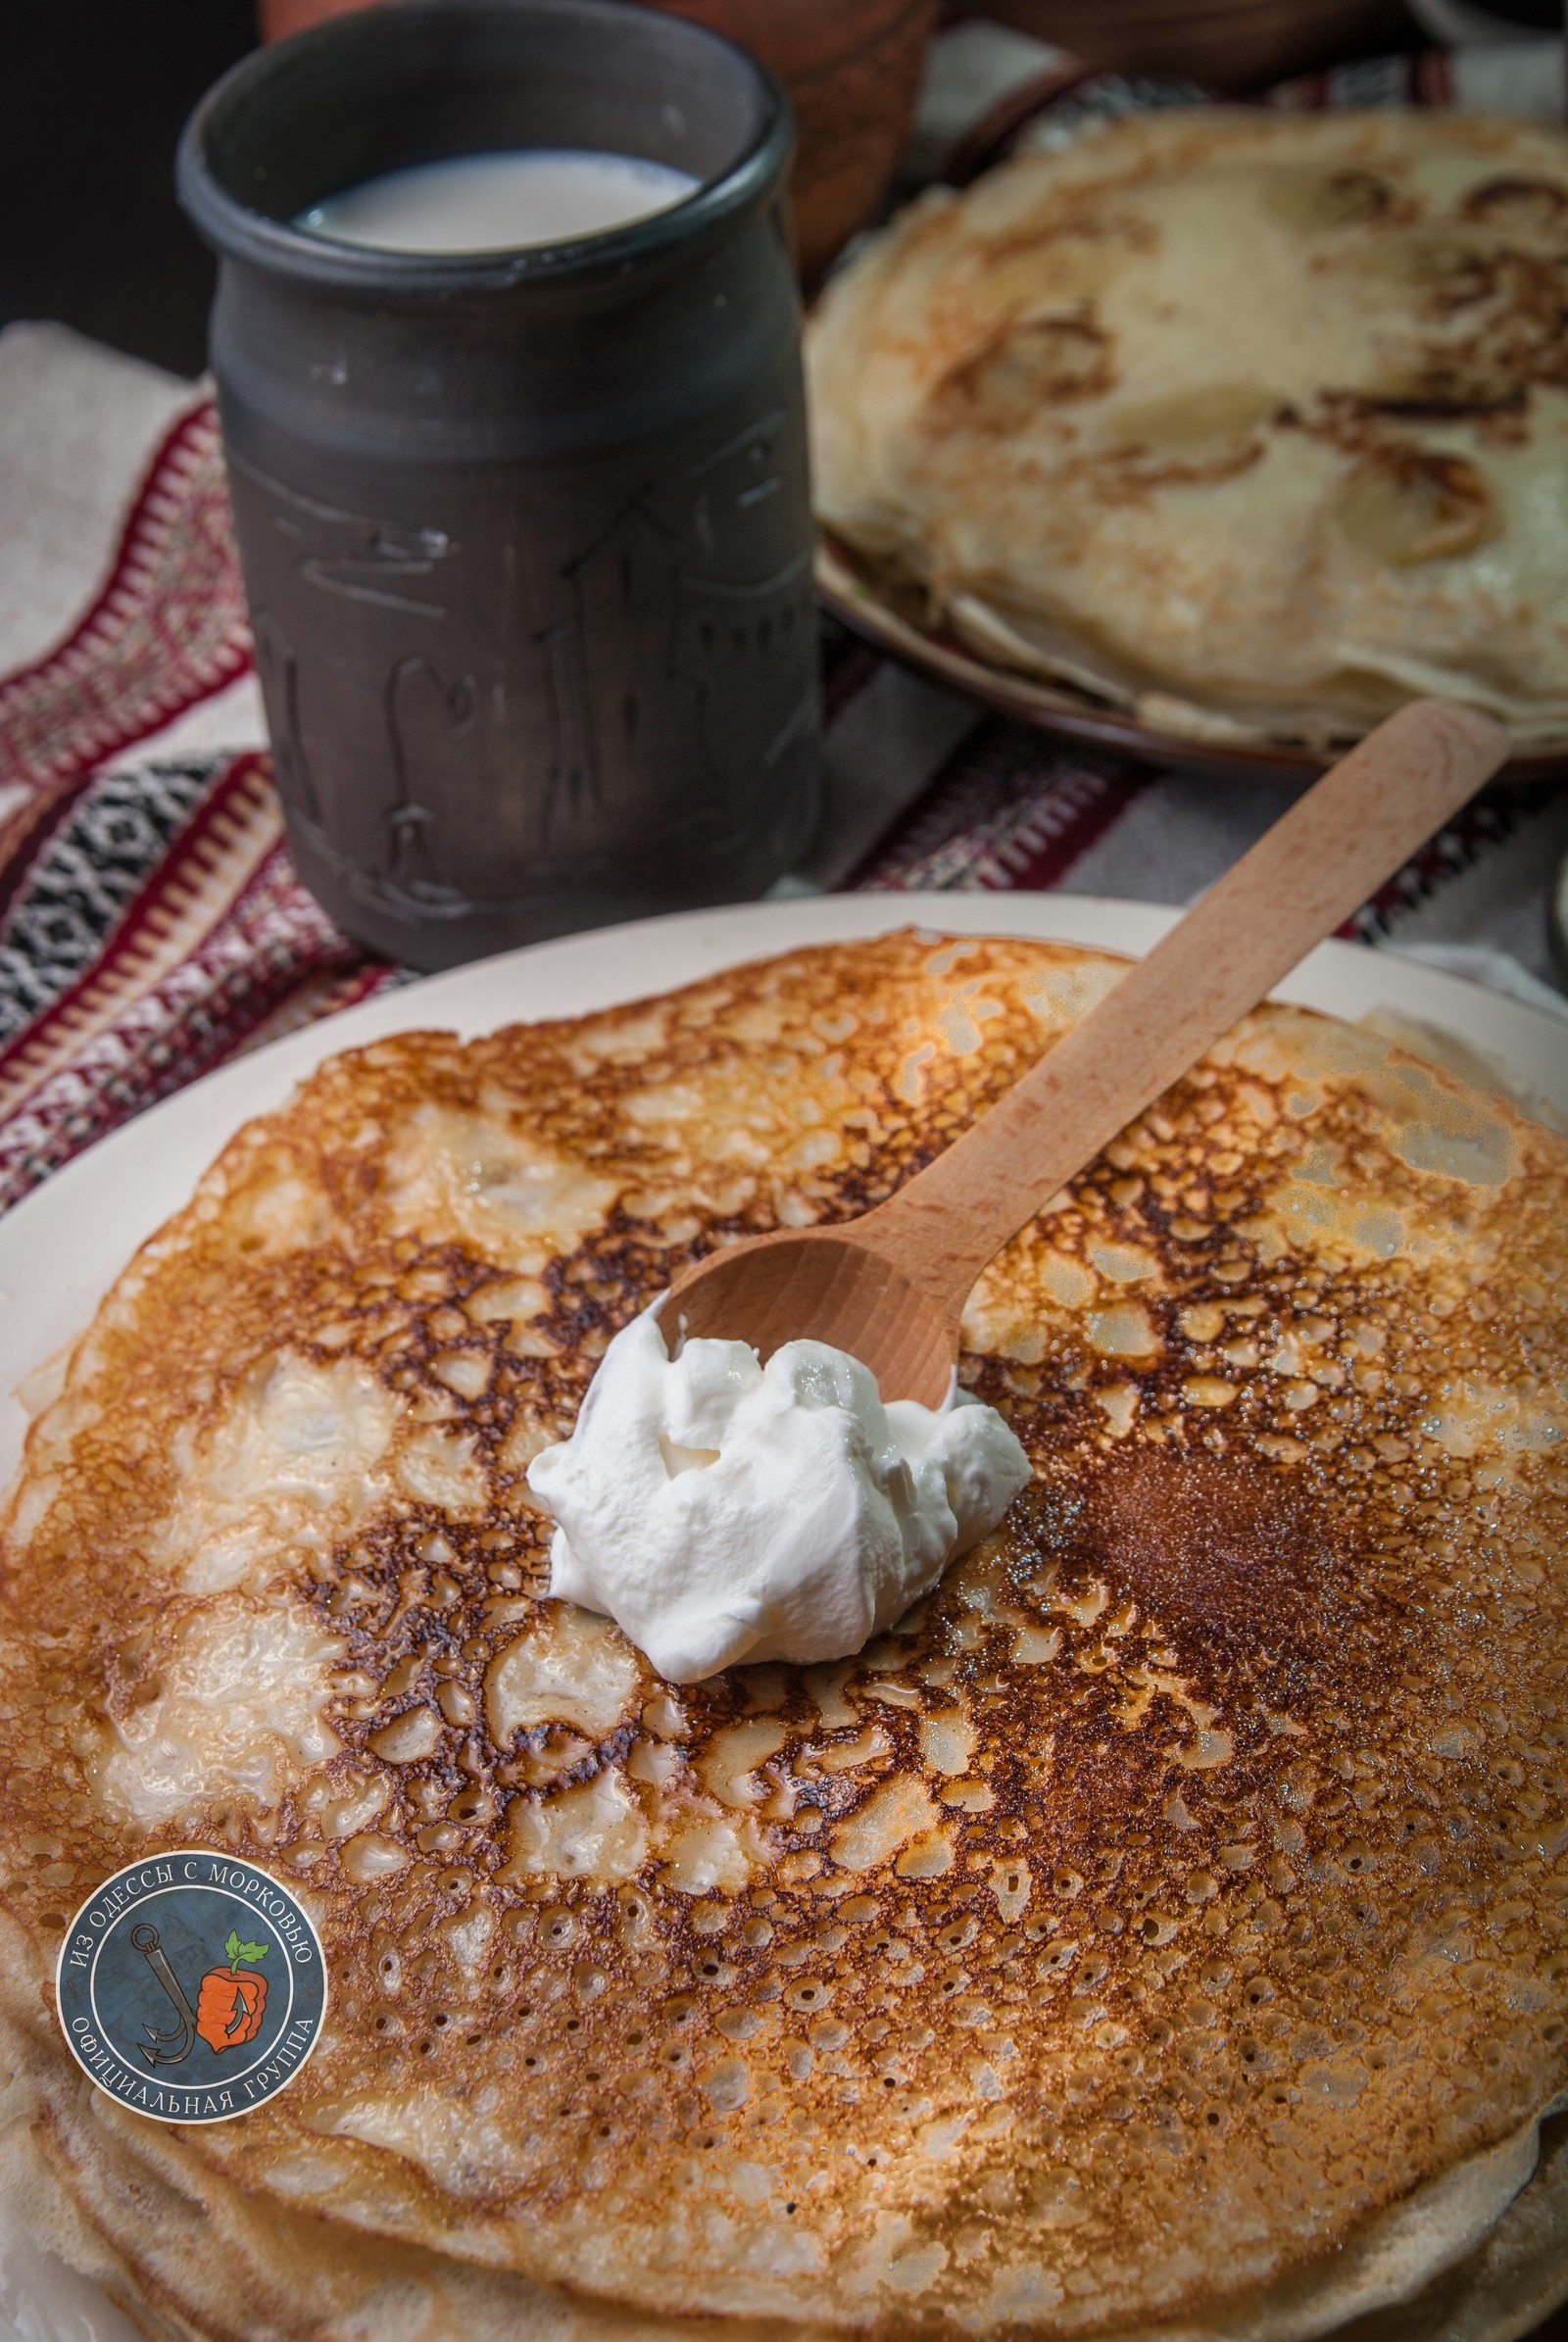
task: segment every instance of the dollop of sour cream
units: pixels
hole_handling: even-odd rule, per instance
[[[788,1342],[765,1362],[744,1342],[693,1338],[671,1359],[655,1304],[613,1338],[591,1384],[570,1439],[543,1450],[528,1467],[528,1485],[557,1522],[551,1552],[550,1593],[610,1616],[669,1681],[692,1683],[739,1662],[822,1662],[853,1654],[934,1586],[948,1562],[995,1528],[1031,1474],[1023,1448],[997,1411],[956,1390],[942,1408],[881,1399],[871,1371],[850,1355],[812,1340]]]

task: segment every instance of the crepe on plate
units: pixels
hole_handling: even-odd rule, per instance
[[[816,503],[827,529],[923,597],[927,614],[995,663],[1065,680],[1161,729],[1213,740],[1328,740],[1361,731],[1416,692],[1458,696],[1506,719],[1521,745],[1568,737],[1568,140],[1547,128],[1459,114],[1342,113],[1298,118],[1196,108],[1135,118],[1054,152],[1022,154],[960,194],[934,189],[863,245],[827,290],[808,334]]]
[[[1447,2264],[1511,2266],[1534,2310],[1568,2285],[1528,2207],[1482,2242],[1532,2173],[1538,2119],[1568,2081],[1563,1649],[1568,1374],[1568,1147],[1510,1109],[1357,1030],[1280,1006],[1258,1010],[1006,1249],[974,1292],[963,1373],[1019,1430],[1037,1476],[1003,1529],[888,1637],[838,1666],[743,1670],[677,1693],[601,1620],[541,1598],[546,1534],[522,1479],[528,1457],[566,1427],[609,1334],[697,1251],[730,1235],[858,1211],[918,1166],[1116,979],[1115,959],[1062,946],[902,935],[736,969],[661,1000],[472,1042],[416,1032],[329,1061],[282,1111],[248,1127],[115,1287],[32,1433],[4,1534],[1,1990],[14,2069],[9,2168],[52,2179],[62,2243],[180,2334],[426,2337],[506,2318],[583,2341],[717,2318],[716,2333],[1312,2335],[1418,2292]],[[118,2110],[76,2077],[54,2029],[48,1977],[66,1917],[102,1876],[147,1848],[228,1843],[294,1880],[322,1931],[334,1984],[322,2045],[286,2094],[233,2123],[178,2134]]]

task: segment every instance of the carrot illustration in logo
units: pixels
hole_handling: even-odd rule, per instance
[[[266,1945],[242,1942],[231,1928],[224,1946],[230,1966],[211,1969],[200,1981],[196,2032],[217,2052],[251,2041],[260,2029],[267,1993],[267,1978],[257,1974],[242,1973],[240,1963],[259,1963],[266,1955]]]

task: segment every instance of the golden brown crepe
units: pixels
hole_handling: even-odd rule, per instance
[[[3,1539],[0,1988],[17,2065],[12,2169],[55,2171],[85,2233],[176,2333],[332,2336],[401,2330],[365,2307],[383,2278],[431,2293],[410,2337],[503,2318],[583,2340],[707,2317],[750,2334],[1306,2336],[1411,2296],[1474,2253],[1532,2172],[1536,2120],[1566,2085],[1568,1769],[1563,1756],[1568,1147],[1388,1044],[1299,1010],[1263,1008],[1094,1164],[986,1273],[967,1314],[964,1377],[1015,1424],[1037,1475],[1003,1530],[878,1645],[832,1669],[748,1669],[676,1692],[603,1622],[541,1597],[547,1524],[528,1503],[527,1457],[565,1428],[608,1337],[687,1259],[732,1233],[853,1213],[921,1163],[1116,978],[1115,960],[1060,946],[904,935],[761,962],[651,1002],[470,1042],[416,1033],[330,1061],[281,1112],[247,1128],[108,1297],[29,1444]],[[322,1931],[334,1984],[321,2047],[282,2098],[214,2130],[174,2133],[87,2098],[51,2025],[49,1971],[67,1916],[101,1877],[146,1849],[230,1844],[294,1881]],[[187,2234],[131,2216],[170,2188],[200,2211]]]
[[[772,2319],[685,2320],[620,2308],[430,2250],[371,2237],[243,2193],[193,2156],[176,2131],[125,2115],[39,2044],[24,2049],[0,2101],[0,2180],[7,2204],[59,2258],[92,2277],[161,2342],[819,2342],[826,2329]],[[1399,2284],[1398,2269],[1382,2272],[1401,2298],[1335,2327],[1336,2342],[1506,2342],[1532,2331],[1568,2291],[1562,2240],[1568,2220],[1568,2115],[1543,2125],[1539,2169],[1478,2244],[1462,2250],[1463,2220],[1442,2206],[1423,2223],[1407,2213],[1373,2223],[1369,2248],[1402,2225],[1415,2231],[1407,2259],[1427,2265],[1450,2248],[1459,2252],[1412,2294]],[[1256,2304],[1228,2329],[1235,2342],[1303,2330],[1300,2302],[1273,2316]],[[1480,2193],[1502,2200],[1494,2175],[1486,2172]],[[1365,2287],[1365,2254],[1349,2278]]]
[[[863,246],[828,289],[808,335],[817,505],[829,531],[924,594],[930,617],[996,663],[1063,679],[1157,727],[1198,737],[1324,741],[1363,729],[1414,693],[1450,694],[1502,716],[1523,744],[1568,739],[1568,140],[1546,127],[1456,114],[1343,113],[1298,117],[1199,108],[1134,118],[1060,150],[1018,156],[958,196],[935,189]]]

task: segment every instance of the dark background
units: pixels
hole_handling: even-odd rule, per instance
[[[184,119],[208,85],[256,43],[254,0],[10,0],[0,90],[0,326],[22,317],[51,317],[180,374],[202,371],[213,266],[176,207],[172,183],[173,153]]]
[[[202,371],[214,268],[176,208],[172,190],[172,157],[183,121],[204,90],[256,43],[256,0],[0,0],[6,35],[0,89],[0,326],[22,317],[55,317],[102,341],[187,376]],[[1079,0],[947,0],[944,15],[987,14],[1022,23],[1045,39],[1080,38],[1096,14]],[[1405,45],[1413,30],[1396,0],[1358,0],[1369,20],[1360,49]],[[1563,0],[1484,0],[1494,12],[1545,26],[1562,24]],[[1194,0],[1196,16],[1205,20],[1227,12]],[[1130,13],[1123,0],[1104,13],[1118,22]]]

